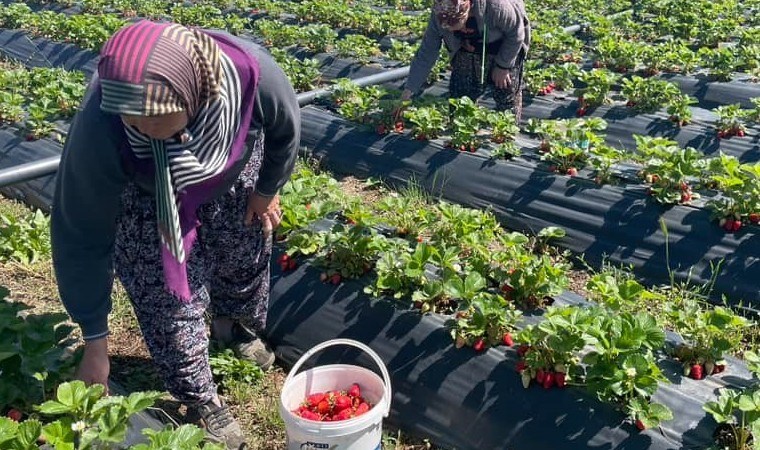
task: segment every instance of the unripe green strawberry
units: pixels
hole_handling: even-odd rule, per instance
[[[704,365],[705,371],[705,375],[712,375],[714,372],[715,364],[711,361],[706,361]]]

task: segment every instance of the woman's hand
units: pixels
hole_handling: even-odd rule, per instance
[[[400,97],[401,103],[393,110],[392,115],[394,123],[403,120],[403,115],[407,102],[412,98],[412,93],[409,89],[404,89]]]
[[[83,357],[74,378],[84,381],[86,385],[98,384],[102,384],[108,393],[108,380],[110,372],[110,364],[108,354],[107,337],[102,338],[86,342]]]
[[[511,84],[510,69],[504,69],[496,66],[492,70],[492,79],[494,83],[497,88],[504,89],[508,88]]]
[[[282,212],[280,208],[279,199],[278,195],[267,197],[253,192],[249,195],[246,215],[244,220],[245,226],[251,226],[256,216],[262,221],[262,228],[267,239],[271,234],[280,224],[282,216]]]

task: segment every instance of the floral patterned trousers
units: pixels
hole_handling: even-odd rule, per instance
[[[202,206],[198,211],[199,226],[197,240],[188,258],[187,268],[192,298],[187,304],[165,291],[154,196],[143,191],[134,185],[128,185],[122,196],[122,212],[118,221],[114,255],[115,271],[131,301],[148,348],[169,392],[178,400],[189,405],[202,404],[214,397],[216,390],[209,364],[206,315],[232,318],[257,331],[264,330],[269,298],[269,262],[271,258],[271,239],[265,239],[260,221],[247,228],[243,223],[249,194],[255,185],[263,154],[263,138],[254,143],[253,155],[235,184],[222,196]]]

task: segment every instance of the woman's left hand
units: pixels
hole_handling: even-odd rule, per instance
[[[257,216],[262,222],[262,228],[267,238],[279,225],[281,221],[282,215],[279,202],[279,196],[267,197],[253,192],[249,195],[247,209],[244,221],[246,226],[251,226]]]
[[[508,69],[503,69],[499,67],[494,67],[492,71],[492,79],[496,87],[501,89],[505,89],[509,87],[511,83],[510,70]]]

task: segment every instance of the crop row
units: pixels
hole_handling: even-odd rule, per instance
[[[346,196],[334,179],[302,165],[282,193],[283,225],[279,238],[284,241],[288,251],[277,261],[286,275],[306,259],[322,269],[321,282],[338,285],[349,279],[358,279],[365,292],[376,298],[396,299],[402,308],[409,304],[421,311],[445,314],[455,347],[471,347],[476,353],[497,345],[518,345],[522,358],[515,369],[521,372],[526,389],[534,382],[546,388],[572,386],[585,387],[601,400],[616,404],[643,429],[673,417],[665,406],[649,402],[659,382],[667,382],[656,363],[665,354],[683,364],[685,374],[697,380],[725,369],[724,355],[738,351],[753,323],[726,308],[707,305],[701,300],[709,288],[675,285],[646,289],[624,270],[608,267],[592,276],[586,286],[592,306],[549,306],[567,286],[570,266],[566,258],[547,245],[551,239],[564,235],[560,229],[548,228],[532,237],[502,229],[492,214],[423,198],[413,189],[404,194],[384,191],[371,204]],[[666,349],[663,328],[682,335],[685,344]],[[523,312],[546,311],[539,325],[522,325]],[[320,219],[327,215],[335,218],[325,225]],[[746,355],[756,363],[753,352]]]

